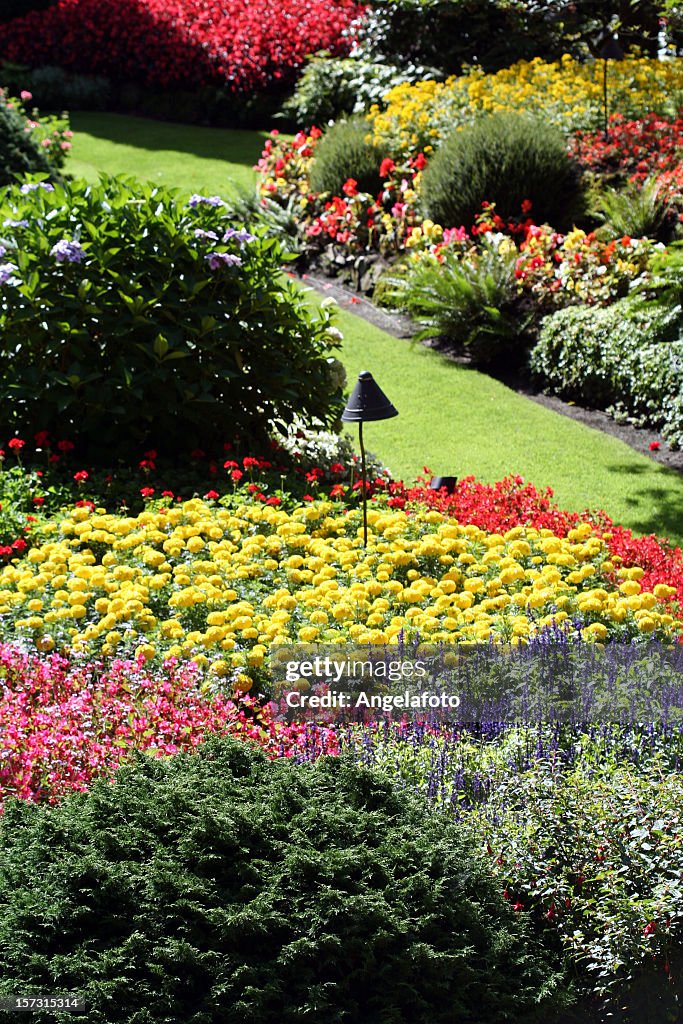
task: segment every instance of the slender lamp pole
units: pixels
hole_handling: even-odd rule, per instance
[[[391,418],[397,416],[398,412],[374,380],[370,372],[362,370],[342,415],[342,422],[357,422],[359,426],[359,444],[361,455],[361,469],[363,516],[363,546],[367,547],[368,528],[367,523],[367,475],[366,456],[363,433],[363,423]]]
[[[607,140],[608,136],[608,82],[607,78],[608,72],[608,61],[613,60],[620,61],[624,60],[625,55],[615,37],[611,35],[607,39],[599,52],[599,56],[602,60],[603,64],[603,105],[604,127],[604,139]]]

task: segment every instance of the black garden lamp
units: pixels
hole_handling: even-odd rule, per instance
[[[437,491],[443,488],[450,495],[454,493],[458,482],[458,478],[454,476],[433,476],[428,487],[431,489]]]
[[[367,548],[367,483],[366,460],[363,436],[363,423],[396,417],[399,413],[378,385],[369,371],[362,371],[350,396],[341,418],[344,423],[357,422],[359,426],[359,443],[361,455],[361,468],[363,515],[363,545]]]
[[[608,106],[607,73],[608,61],[613,60],[620,61],[624,60],[625,55],[616,38],[610,34],[598,53],[603,62],[603,103],[604,125],[604,135],[605,141],[608,137]]]

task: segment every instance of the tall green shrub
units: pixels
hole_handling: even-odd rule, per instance
[[[247,442],[261,443],[271,421],[291,422],[295,414],[332,423],[340,410],[341,388],[330,381],[328,355],[334,341],[327,308],[317,317],[309,312],[300,293],[281,277],[282,251],[277,241],[233,227],[218,197],[193,197],[187,204],[165,189],[112,178],[94,186],[78,183],[56,187],[33,184],[9,190],[0,204],[0,222],[7,220],[0,285],[0,435],[49,429],[53,436],[78,436],[94,457],[138,454],[146,444],[170,455],[240,436]]]
[[[531,201],[536,223],[548,222],[558,229],[567,229],[582,212],[582,190],[578,165],[567,155],[565,139],[559,130],[537,118],[511,113],[501,113],[486,116],[450,136],[437,151],[424,171],[421,192],[422,202],[426,215],[444,226],[471,226],[485,201],[496,203],[496,212],[505,219],[519,216],[524,200]]]
[[[113,784],[96,784],[91,793],[68,798],[55,808],[10,803],[0,823],[0,994],[49,989],[83,992],[91,1024],[150,1024],[170,1019],[193,1024],[330,1024],[433,1024],[550,1021],[560,980],[553,955],[532,937],[525,917],[511,908],[458,827],[382,778],[341,759],[327,759],[312,766],[270,761],[246,743],[214,740],[192,755],[162,760],[140,757],[135,767],[119,770]]]
[[[369,125],[363,117],[354,117],[336,123],[327,131],[317,145],[310,173],[310,183],[313,191],[341,195],[344,184],[350,177],[356,181],[359,190],[375,195],[382,189],[383,184],[378,172],[386,153],[369,139]]]

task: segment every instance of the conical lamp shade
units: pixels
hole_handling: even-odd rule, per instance
[[[381,420],[397,416],[398,412],[374,380],[371,373],[367,371],[362,371],[355,386],[342,415],[342,422],[361,422]]]
[[[604,60],[612,60],[621,61],[625,59],[625,55],[619,44],[614,36],[610,36],[601,48],[599,53],[599,57]]]

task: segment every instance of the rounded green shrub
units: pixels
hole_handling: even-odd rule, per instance
[[[112,178],[93,185],[78,183],[56,187],[34,182],[8,190],[0,202],[0,220],[5,222],[0,284],[0,432],[22,436],[46,429],[55,437],[78,437],[80,450],[98,458],[141,453],[146,445],[171,456],[239,437],[256,448],[266,440],[271,422],[291,422],[295,415],[334,423],[341,407],[342,388],[330,380],[328,357],[335,340],[328,309],[310,314],[299,291],[282,277],[282,251],[278,242],[233,226],[219,197],[192,197],[187,203],[167,189]]]
[[[561,230],[571,227],[575,219],[581,215],[583,199],[579,167],[568,155],[564,137],[559,130],[539,119],[524,115],[503,113],[483,117],[450,136],[436,152],[423,173],[421,198],[426,216],[447,227],[471,226],[482,211],[482,202],[496,203],[496,211],[503,219],[519,217],[525,199],[532,203],[532,214],[536,223],[546,222]]]
[[[52,808],[11,801],[0,823],[0,995],[58,988],[84,994],[91,1024],[142,1024],[170,1020],[194,1024],[329,1024],[435,1024],[550,1021],[560,981],[552,955],[532,936],[525,916],[513,911],[458,826],[415,797],[398,792],[387,779],[342,759],[329,758],[310,766],[270,760],[245,742],[213,740],[194,753],[162,760],[140,756],[133,766]]]
[[[51,169],[47,157],[27,131],[27,120],[19,110],[7,104],[5,97],[0,92],[0,186],[5,186],[28,174],[49,174]]]
[[[336,122],[324,135],[317,146],[310,173],[310,183],[313,191],[341,195],[344,184],[349,179],[354,179],[357,183],[358,190],[375,196],[384,187],[378,171],[386,154],[368,138],[370,131],[367,121],[362,117],[354,117],[347,120]]]

